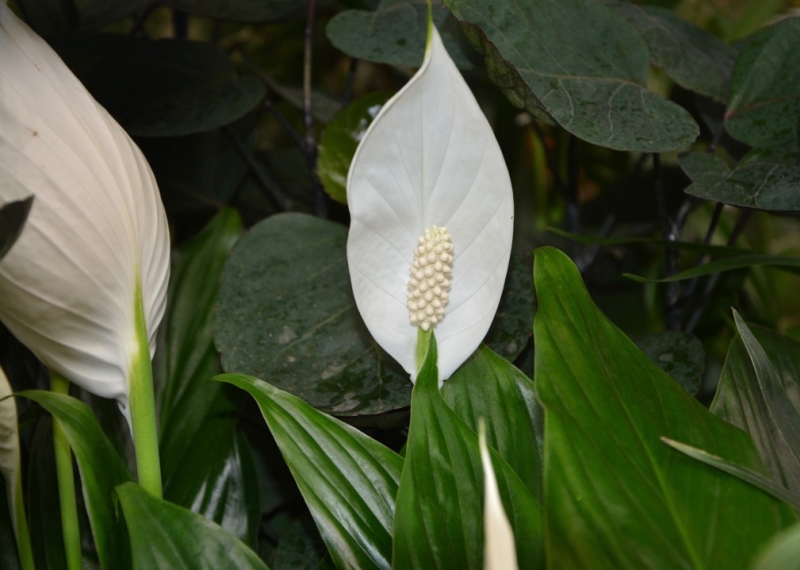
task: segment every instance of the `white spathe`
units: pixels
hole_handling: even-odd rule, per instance
[[[479,424],[479,445],[484,477],[484,570],[518,570],[515,542],[513,531],[504,510],[497,483],[485,435],[485,426],[482,419]]]
[[[5,481],[6,491],[10,515],[16,533],[17,532],[16,499],[17,480],[20,474],[20,458],[17,415],[16,403],[12,395],[12,389],[3,369],[0,366],[0,471]]]
[[[418,326],[410,322],[407,301],[409,273],[419,239],[430,226],[445,226],[452,238],[454,256],[449,303],[443,318],[434,328],[439,350],[440,383],[449,377],[479,345],[492,323],[503,289],[510,254],[513,231],[513,197],[508,171],[494,134],[465,81],[448,54],[435,27],[430,23],[424,64],[404,88],[385,104],[359,145],[348,174],[347,196],[351,219],[347,250],[349,267],[355,299],[361,315],[374,339],[416,379],[416,347]]]
[[[0,192],[0,206],[34,195],[33,207],[20,237],[0,263],[0,319],[20,341],[27,345],[45,365],[94,394],[118,400],[123,411],[127,411],[130,364],[139,349],[136,341],[135,306],[137,287],[141,287],[144,316],[152,355],[157,327],[164,313],[169,269],[169,237],[166,217],[154,177],[142,153],[124,131],[92,97],[53,50],[12,13],[8,7],[0,3]]]

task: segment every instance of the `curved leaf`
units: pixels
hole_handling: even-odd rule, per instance
[[[701,276],[705,276],[738,269],[745,269],[755,266],[767,266],[782,269],[796,273],[800,272],[800,259],[783,256],[759,254],[749,254],[726,257],[709,262],[677,273],[669,277],[658,279],[647,278],[626,273],[624,276],[638,282],[662,283],[679,281]]]

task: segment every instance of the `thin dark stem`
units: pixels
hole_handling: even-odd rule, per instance
[[[713,213],[703,242],[704,246],[709,246],[717,227],[724,207],[724,203],[717,203]],[[683,294],[684,299],[688,299],[693,294],[699,280],[699,277],[695,277],[690,280]],[[696,266],[702,266],[708,259],[708,254],[703,252],[698,259]]]
[[[658,215],[661,225],[662,238],[667,242],[674,242],[676,238],[676,229],[668,213],[665,194],[661,174],[661,163],[659,153],[652,154],[653,162],[654,186],[656,195]],[[676,282],[666,284],[666,330],[678,330],[680,319],[680,285]],[[679,250],[672,246],[667,246],[665,254],[665,270],[668,277],[677,273],[679,258]]]
[[[234,148],[248,166],[251,174],[262,189],[269,200],[278,211],[288,211],[292,209],[292,204],[279,190],[276,185],[266,173],[263,168],[253,157],[236,134],[229,127],[224,130]]]
[[[147,5],[138,16],[134,22],[133,26],[129,34],[132,37],[136,36],[142,31],[144,24],[153,12],[158,6],[158,4],[153,2]]]
[[[346,107],[352,97],[353,88],[355,80],[355,77],[358,66],[359,59],[355,58],[351,58],[350,61],[347,75],[341,101],[342,107]]]
[[[314,122],[312,110],[312,64],[313,32],[315,16],[316,0],[309,0],[305,32],[303,76],[303,101],[305,136],[305,149],[312,180],[312,190],[314,198],[316,216],[327,218],[327,199],[316,173],[316,160],[317,150],[314,129]]]
[[[273,116],[281,127],[292,139],[299,149],[305,153],[305,142],[302,136],[291,124],[269,99],[265,99],[264,104],[265,109]]]

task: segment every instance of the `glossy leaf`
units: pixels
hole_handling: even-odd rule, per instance
[[[752,153],[732,169],[720,158],[704,152],[692,152],[679,158],[680,165],[693,182],[685,191],[694,196],[737,206],[777,212],[800,212],[800,198],[795,190],[800,183],[800,168],[788,158],[762,153]]]
[[[545,507],[546,545],[549,567],[672,568],[743,568],[767,539],[792,521],[791,511],[777,501],[736,478],[699,463],[663,445],[660,438],[664,436],[696,446],[751,468],[761,469],[757,452],[746,434],[715,417],[640,352],[638,348],[595,307],[576,268],[566,255],[550,247],[536,251],[534,270],[538,307],[534,323],[536,343],[535,371],[537,394],[545,408]]]
[[[663,69],[668,76],[683,87],[722,102],[727,102],[728,87],[737,53],[736,48],[723,42],[708,32],[682,19],[671,10],[654,6],[645,6],[641,7],[629,2],[614,2],[606,4],[617,11],[642,34],[650,54],[652,63]]]
[[[768,544],[751,567],[751,570],[796,570],[800,569],[800,523],[795,525],[774,537]]]
[[[512,103],[527,108],[536,115],[547,114],[567,131],[588,142],[617,150],[658,152],[686,148],[700,132],[694,121],[684,109],[648,91],[646,87],[649,59],[644,41],[634,28],[609,9],[592,0],[547,0],[495,2],[488,0],[447,0],[447,4],[459,20],[477,26],[480,32],[473,35],[485,55],[491,78],[510,94]]]
[[[428,14],[428,3],[424,0],[381,0],[375,10],[345,10],[336,15],[328,24],[326,32],[334,46],[353,57],[379,63],[408,67],[419,67],[422,63],[426,42]],[[445,46],[459,68],[471,68],[468,49],[458,41],[459,34],[457,24],[446,7],[434,2],[432,8],[435,25],[440,30]]]
[[[264,97],[265,85],[254,76],[238,77],[232,64],[225,54],[209,43],[162,39],[155,41],[110,34],[74,36],[53,42],[57,51],[96,99],[114,116],[132,136],[177,136],[206,131],[232,123],[254,108]]]
[[[629,278],[638,282],[660,283],[681,281],[695,277],[710,275],[732,270],[745,269],[757,266],[775,267],[796,273],[800,271],[800,259],[784,256],[757,254],[750,254],[746,255],[731,256],[709,262],[677,273],[669,277],[658,279],[652,279],[630,274],[623,274]]]
[[[687,390],[689,394],[696,395],[700,388],[705,367],[705,354],[702,344],[698,338],[693,335],[677,331],[668,331],[649,337],[638,343],[641,349],[649,359]]]
[[[789,394],[794,394],[795,400],[800,386],[800,345],[775,333],[759,328],[759,338],[764,339],[768,354],[735,310],[734,315],[739,334],[731,343],[711,411],[717,416],[747,432],[752,438],[774,481],[800,495],[800,410],[797,403],[791,400]],[[782,364],[780,372],[772,365],[770,354],[775,355]]]
[[[395,497],[403,463],[402,458],[381,444],[357,430],[314,409],[300,399],[255,378],[237,374],[226,374],[216,378],[246,390],[255,398],[311,513],[337,567],[346,568],[389,568],[392,550],[392,520],[395,509]]]
[[[24,227],[33,202],[34,196],[30,196],[21,200],[7,203],[0,206],[0,260],[6,255],[19,237]]]
[[[389,92],[376,92],[367,95],[350,104],[333,118],[322,133],[318,147],[317,170],[320,181],[331,198],[342,204],[347,204],[346,187],[347,175],[358,145],[372,122],[382,107],[391,96]]]
[[[78,464],[83,495],[100,561],[104,568],[129,568],[129,555],[125,526],[118,512],[114,492],[115,486],[131,480],[131,476],[100,427],[91,409],[81,402],[69,396],[50,392],[36,391],[22,391],[18,395],[35,401],[52,414],[59,423]]]
[[[406,374],[379,349],[366,330],[355,308],[345,255],[346,228],[335,223],[299,214],[283,214],[271,217],[257,225],[240,239],[224,269],[214,321],[215,342],[222,355],[223,370],[267,378],[277,387],[301,397],[315,407],[337,415],[364,415],[381,413],[408,406],[411,386]]]
[[[481,346],[443,386],[442,395],[447,403],[472,430],[477,432],[480,418],[486,423],[487,441],[511,467],[534,496],[541,501],[543,484],[542,456],[543,430],[543,412],[536,400],[533,382],[515,367],[485,346]]]
[[[436,569],[477,569],[483,566],[483,477],[477,434],[449,408],[438,390],[437,351],[436,341],[433,337],[419,372],[412,397],[411,416],[405,462],[398,492],[394,526],[394,544],[392,568],[399,570],[417,568]],[[518,476],[496,452],[491,452],[499,492],[515,536],[525,538],[516,542],[517,556],[520,568],[542,568],[544,563],[541,508],[532,494]],[[531,441],[531,453],[537,453]]]
[[[253,551],[226,531],[200,515],[178,506],[154,497],[132,482],[115,487],[128,530],[134,570],[172,569],[177,570],[216,570],[222,568],[236,568],[242,570],[267,570],[266,566]]]

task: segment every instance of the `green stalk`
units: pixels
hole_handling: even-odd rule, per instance
[[[433,328],[426,332],[420,327],[418,327],[418,333],[416,349],[416,354],[417,370],[419,371],[429,348],[431,337],[433,333]]]
[[[17,543],[19,556],[22,570],[34,570],[35,566],[24,506],[24,501],[22,483],[21,477],[17,477],[14,492],[14,512]],[[17,473],[21,473],[20,469]]]
[[[61,514],[62,530],[67,566],[68,570],[82,570],[82,556],[80,542],[80,529],[78,520],[77,503],[75,493],[74,478],[71,449],[58,421],[53,417],[54,450],[55,455]],[[57,373],[51,370],[50,375],[52,392],[62,394],[69,394],[69,382]]]
[[[140,284],[137,278],[137,286],[135,300],[136,338],[138,349],[131,364],[130,373],[130,413],[139,482],[142,488],[160,499],[163,495],[156,419],[152,366]]]

